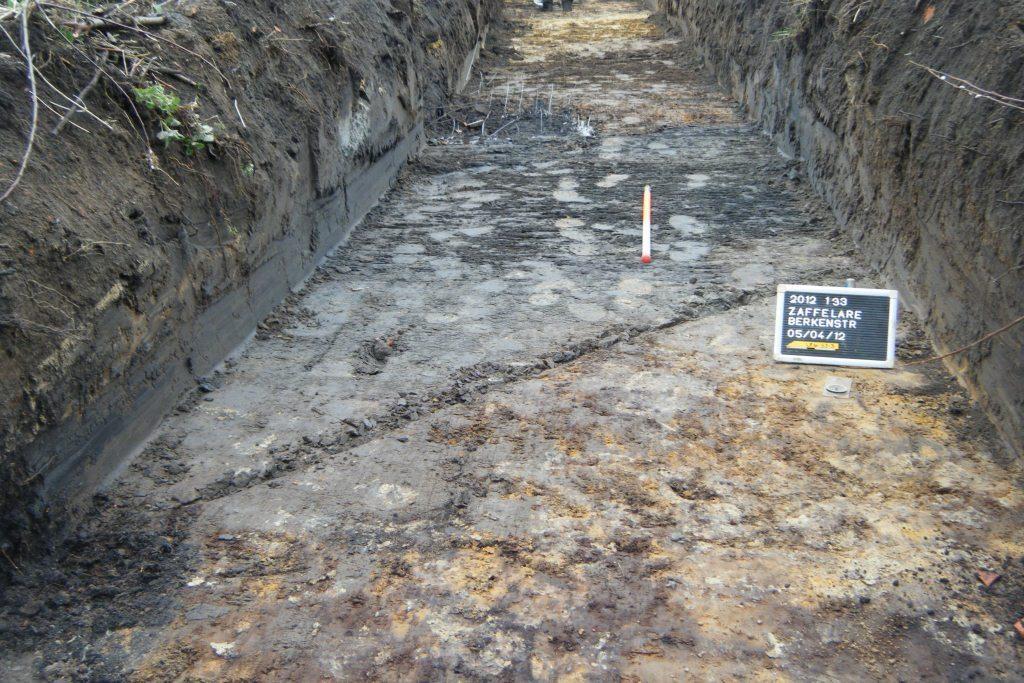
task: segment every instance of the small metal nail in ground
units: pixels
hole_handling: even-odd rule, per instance
[[[823,395],[832,398],[851,398],[853,382],[850,378],[831,376],[825,378],[823,386]]]

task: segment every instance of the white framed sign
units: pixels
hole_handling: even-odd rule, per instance
[[[774,350],[774,359],[781,362],[873,368],[893,368],[895,364],[895,344],[898,315],[898,292],[894,290],[783,284],[778,286]]]

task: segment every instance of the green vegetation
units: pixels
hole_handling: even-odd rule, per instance
[[[168,146],[172,141],[181,143],[186,154],[193,155],[216,142],[216,132],[213,126],[200,122],[193,122],[187,126],[182,122],[197,105],[197,101],[189,105],[182,105],[178,95],[165,89],[163,85],[156,84],[143,88],[133,88],[136,102],[155,114],[158,118],[161,130],[156,136]]]
[[[783,41],[792,39],[808,28],[814,4],[813,0],[789,0],[786,2],[787,8],[783,13],[787,14],[792,22],[790,25],[773,32],[771,35],[773,41]]]
[[[134,88],[134,90],[137,102],[141,104],[150,110],[154,110],[166,116],[172,116],[176,114],[181,107],[180,97],[173,93],[168,93],[162,85],[156,84],[151,86],[143,88]]]

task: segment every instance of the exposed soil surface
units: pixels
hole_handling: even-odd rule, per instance
[[[977,0],[967,3],[913,2],[875,2],[864,0],[659,0],[658,7],[753,119],[759,120],[782,151],[798,161],[804,175],[832,209],[868,260],[905,291],[904,301],[921,317],[924,328],[943,352],[969,347],[944,360],[989,412],[996,427],[1018,453],[1024,453],[1024,323],[975,344],[977,340],[1024,317],[1024,0]]]
[[[262,324],[254,342],[200,387],[94,506],[80,530],[51,562],[24,567],[5,597],[1,664],[8,679],[255,680],[388,679],[820,679],[1016,678],[1021,666],[1017,621],[1024,596],[1021,466],[999,447],[989,424],[949,377],[931,368],[864,371],[772,364],[770,349],[774,287],[780,282],[877,284],[820,204],[808,197],[776,151],[636,4],[586,1],[570,15],[517,8],[461,100],[437,114],[427,131],[431,143],[389,196],[305,287]],[[655,196],[654,264],[639,264],[639,204],[644,183]],[[900,330],[901,362],[932,353],[914,320],[905,315]],[[853,399],[821,395],[830,374],[853,379]],[[981,568],[1002,575],[989,589],[977,579]]]
[[[254,326],[315,268],[320,260],[375,203],[421,140],[421,120],[460,85],[498,4],[487,0],[433,0],[395,4],[370,0],[312,1],[283,7],[267,0],[240,3],[177,0],[116,4],[130,13],[161,14],[159,27],[59,33],[55,23],[77,14],[33,3],[30,30],[40,81],[43,109],[31,163],[20,186],[0,210],[0,547],[17,561],[53,535],[48,525],[105,481],[182,397],[252,333]],[[23,59],[4,39],[0,52],[0,156],[13,170],[24,148],[30,118]],[[216,141],[190,155],[179,142],[158,142],[159,118],[131,94],[134,87],[157,88],[181,101],[174,118],[210,126]],[[79,93],[109,54],[126,73],[116,76],[109,64],[84,102],[92,115],[80,114],[58,135],[60,93]],[[4,168],[0,175],[5,189],[12,175]],[[3,30],[17,34],[17,22],[7,22]],[[114,22],[134,21],[115,12]]]

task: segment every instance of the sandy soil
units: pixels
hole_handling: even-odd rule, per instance
[[[640,10],[628,2],[585,2],[571,15],[517,9],[463,98],[431,122],[432,144],[391,195],[305,288],[262,325],[256,340],[167,421],[150,445],[96,502],[95,511],[56,561],[30,570],[6,607],[3,664],[10,679],[107,678],[136,680],[511,679],[567,680],[1016,678],[1021,640],[1013,630],[1024,596],[1021,467],[1000,449],[984,419],[947,376],[924,365],[883,372],[775,365],[769,361],[774,284],[791,281],[876,284],[823,211],[788,174],[789,166]],[[655,262],[639,265],[638,199],[646,182],[655,190]],[[901,362],[930,353],[912,319],[901,322]],[[854,379],[854,398],[844,401],[821,396],[829,374]],[[977,579],[980,568],[1002,575],[989,589]]]

